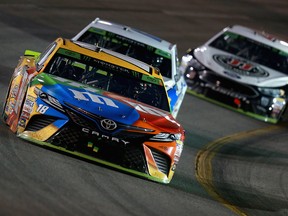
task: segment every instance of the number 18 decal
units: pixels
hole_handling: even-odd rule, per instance
[[[37,109],[37,113],[38,112],[42,114],[43,114],[50,108],[48,106],[41,104],[40,104]]]

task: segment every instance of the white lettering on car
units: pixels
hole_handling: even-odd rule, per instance
[[[40,114],[45,114],[46,112],[49,108],[49,107],[42,104],[39,104],[38,109],[37,107],[37,112],[42,113]]]
[[[120,139],[116,137],[109,136],[102,134],[99,133],[99,132],[91,130],[87,128],[82,128],[82,132],[95,136],[99,138],[111,141],[115,141],[116,142],[125,144],[125,145],[129,143],[129,142],[122,139]]]
[[[74,98],[79,100],[90,101],[100,104],[104,104],[111,107],[119,108],[114,102],[114,101],[109,98],[99,95],[93,94],[89,92],[84,92],[72,89],[68,89],[74,94]]]

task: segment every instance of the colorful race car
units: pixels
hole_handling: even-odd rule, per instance
[[[72,39],[76,41],[80,41],[106,48],[140,60],[159,69],[163,77],[170,101],[170,105],[172,110],[172,115],[176,118],[185,95],[187,88],[183,74],[179,71],[178,64],[177,46],[176,45],[150,34],[127,26],[110,22],[97,18],[90,23],[74,37]]]
[[[239,25],[235,25],[224,29],[198,48],[188,50],[186,55],[182,56],[181,66],[184,71],[189,93],[216,103],[261,120],[272,123],[276,123],[287,119],[288,83],[288,43],[263,32],[257,31]]]
[[[177,123],[171,114],[167,94],[161,74],[154,68],[144,63],[121,54],[92,45],[60,38],[58,38],[41,53],[27,50],[21,58],[12,76],[3,110],[3,117],[6,123],[19,137],[35,143],[59,150],[94,161],[158,182],[169,183],[174,173],[183,148],[184,131],[181,125]]]

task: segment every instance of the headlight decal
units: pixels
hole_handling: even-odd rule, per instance
[[[34,93],[45,102],[55,108],[62,111],[63,113],[64,111],[64,110],[60,102],[55,98],[48,94],[44,92],[40,89],[36,87],[35,86]]]
[[[161,133],[157,134],[150,138],[150,140],[155,141],[170,142],[177,140],[181,140],[181,134],[179,133],[175,134],[165,133]]]

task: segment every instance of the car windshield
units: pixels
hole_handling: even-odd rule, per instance
[[[135,40],[110,32],[92,27],[77,40],[79,41],[95,45],[126,55],[139,60],[155,67],[159,69],[162,75],[162,76],[166,77],[171,78],[172,76],[171,70],[172,66],[171,54],[162,50],[156,48]]]
[[[164,85],[161,79],[155,78],[151,76],[137,72],[127,68],[112,64],[108,62],[97,59],[87,56],[68,50],[60,48],[51,60],[45,69],[45,72],[51,74],[68,79],[86,84],[92,87],[115,93],[150,105],[161,109],[170,112],[170,109]]]
[[[253,62],[263,65],[270,68],[281,72],[288,75],[288,53],[262,43],[256,41],[246,37],[230,32],[226,32],[209,44],[210,46],[241,57]]]

